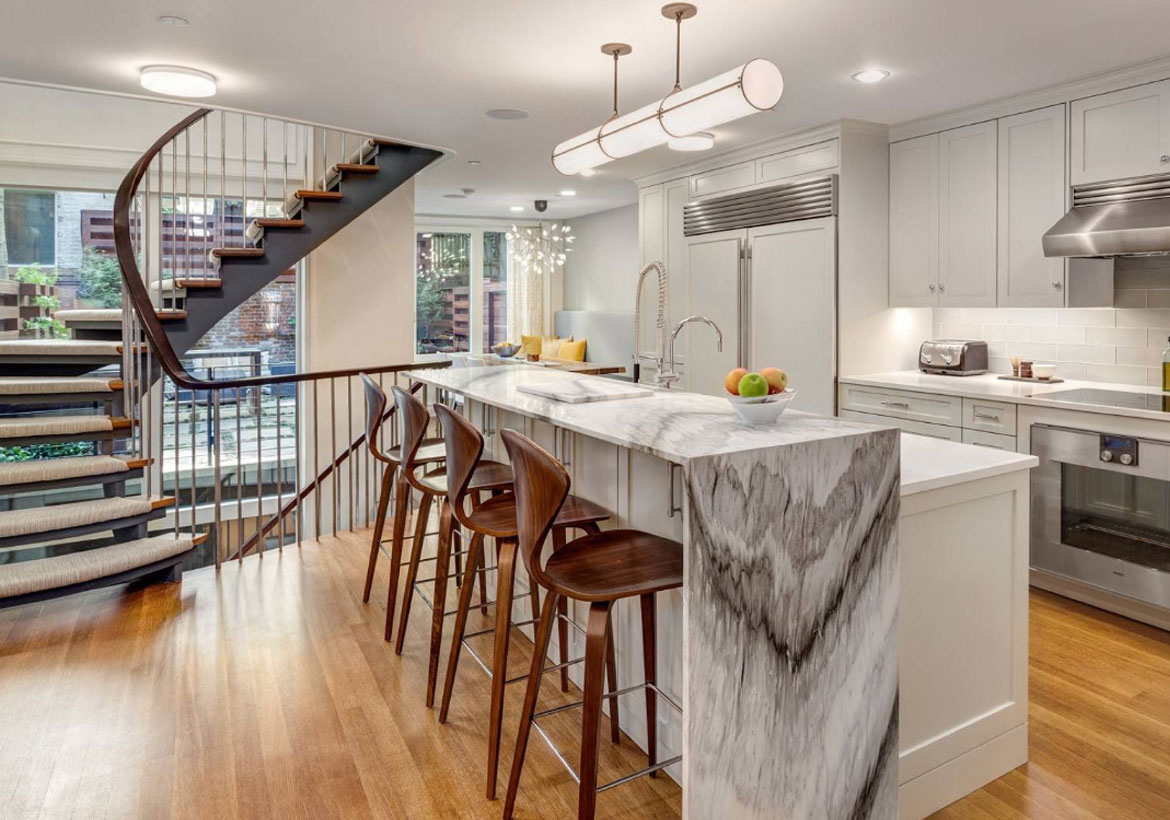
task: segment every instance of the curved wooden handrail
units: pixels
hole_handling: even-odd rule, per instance
[[[187,116],[161,136],[134,164],[118,188],[114,203],[113,226],[116,256],[121,267],[125,291],[164,372],[177,386],[190,390],[202,390],[257,387],[270,385],[356,376],[361,372],[384,373],[449,366],[449,362],[432,362],[363,367],[335,370],[217,380],[199,379],[188,372],[173,348],[154,307],[137,263],[130,227],[131,206],[140,184],[151,164],[167,145],[185,130],[212,113],[212,109],[202,108]]]

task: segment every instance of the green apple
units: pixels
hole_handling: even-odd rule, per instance
[[[738,387],[739,396],[752,398],[757,397],[763,397],[768,395],[769,387],[768,382],[759,373],[748,373],[741,378]]]

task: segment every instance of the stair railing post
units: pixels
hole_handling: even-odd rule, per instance
[[[222,488],[221,453],[220,392],[217,388],[209,391],[213,402],[213,449],[214,469],[215,565],[218,572],[221,566],[223,549],[222,504],[223,497]]]
[[[241,188],[242,192],[241,209],[242,230],[240,240],[240,247],[246,246],[246,231],[248,188],[248,168],[247,155],[248,151],[247,140],[247,114],[241,114],[242,154],[241,179]],[[237,418],[238,416],[239,398],[237,394]]]
[[[254,389],[256,393],[256,414],[257,460],[256,471],[257,485],[256,496],[257,500],[256,525],[259,538],[257,549],[262,556],[265,549],[265,539],[263,535],[263,524],[262,520],[263,508],[263,461],[262,454],[263,404],[262,387],[257,385]]]
[[[282,427],[281,411],[283,384],[276,384],[276,478],[277,488],[278,542],[278,550],[282,552],[285,539],[285,522],[283,514],[283,478]]]
[[[226,227],[227,217],[226,194],[226,114],[221,109],[220,114],[220,147],[221,151],[220,172],[220,205],[217,223],[220,240],[217,245],[221,247],[226,247]],[[207,264],[206,256],[203,264]]]
[[[262,127],[263,131],[262,142],[262,173],[263,177],[262,186],[262,200],[260,217],[267,217],[268,186],[268,118],[262,118]]]
[[[235,388],[236,437],[235,441],[236,459],[236,504],[237,508],[236,551],[238,561],[242,563],[243,530],[244,517],[243,512],[244,488],[244,467],[242,457],[243,450],[242,441],[242,392],[239,388]]]
[[[331,462],[334,466],[332,470],[330,480],[332,505],[331,520],[332,536],[337,537],[337,522],[339,515],[339,481],[340,467],[336,465],[336,460],[339,454],[336,441],[337,427],[336,382],[335,378],[330,378],[330,424],[331,446]]]

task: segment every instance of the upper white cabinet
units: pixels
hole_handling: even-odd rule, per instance
[[[1073,185],[1170,172],[1170,79],[1073,101],[1071,105],[1071,149],[1070,180]]]
[[[997,129],[995,120],[939,133],[939,188],[938,223],[939,227],[938,304],[945,307],[973,307],[996,306],[996,288]]]
[[[890,144],[889,284],[891,306],[916,307],[937,305],[938,259],[938,173],[939,139],[937,133],[921,137]]]
[[[1061,104],[1000,119],[998,129],[998,305],[1008,307],[1061,307],[1065,305],[1064,259],[1044,257],[1041,240],[1044,233],[1066,212],[1065,105]]]
[[[683,230],[683,206],[688,198],[688,179],[683,178],[646,187],[639,189],[639,240],[641,255],[640,264],[644,265],[655,260],[663,262],[668,271],[670,292],[667,329],[685,315],[686,306],[687,272],[685,241]],[[656,278],[651,274],[644,286],[643,301],[651,307],[643,310],[643,324],[641,329],[642,353],[652,358],[654,351],[656,314],[653,308],[657,292]]]
[[[729,192],[753,186],[756,181],[756,163],[751,160],[695,174],[690,177],[690,192],[693,197],[698,197]]]
[[[831,140],[824,142],[777,154],[766,156],[756,160],[756,183],[770,183],[837,168],[839,161],[839,140]]]

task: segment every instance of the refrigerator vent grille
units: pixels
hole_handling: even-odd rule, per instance
[[[838,177],[834,174],[827,176],[735,194],[692,201],[684,205],[684,235],[688,236],[832,216],[836,216]]]
[[[1157,175],[1081,185],[1073,187],[1073,206],[1077,207],[1118,202],[1129,202],[1170,197],[1170,175]]]

